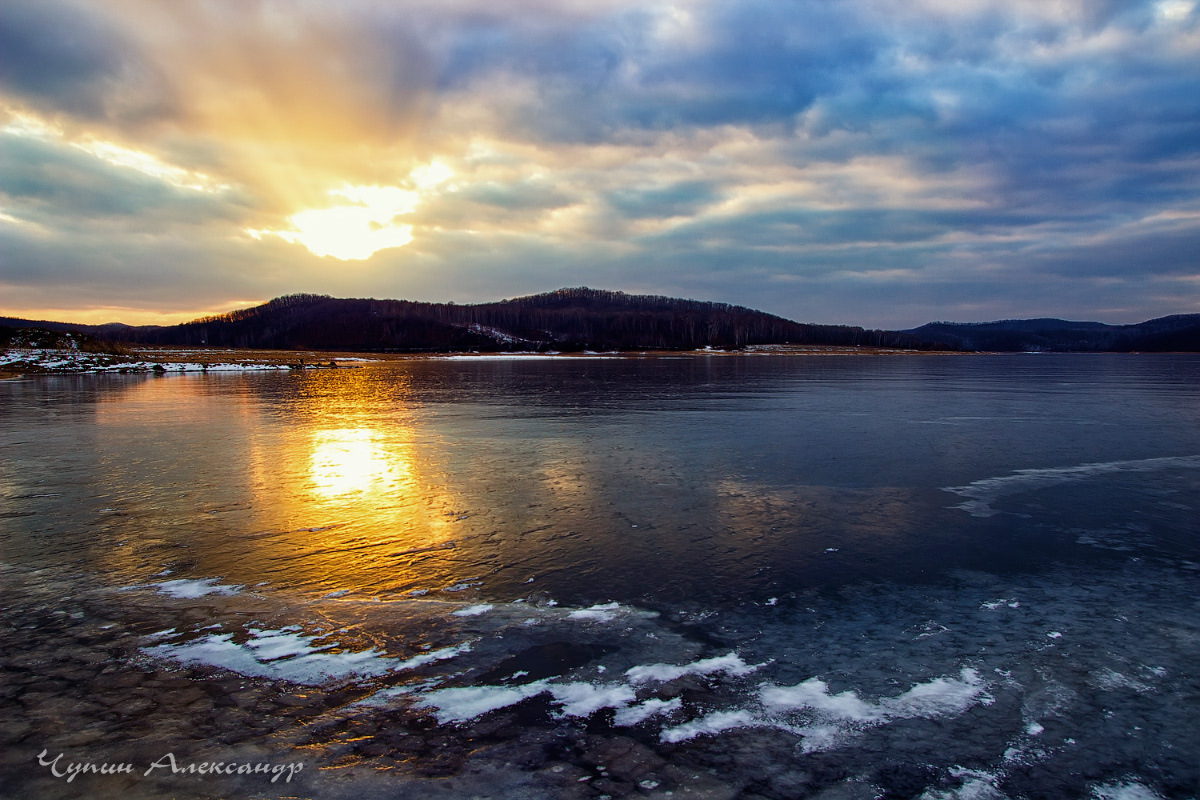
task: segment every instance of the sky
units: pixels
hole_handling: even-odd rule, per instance
[[[403,0],[203,0],[3,0],[0,4],[0,315],[85,322],[172,323],[299,293],[471,303],[581,286],[737,303],[802,321],[905,329],[933,320],[975,321],[1043,315],[1121,323],[1200,310],[1200,10],[1194,0],[720,0]]]

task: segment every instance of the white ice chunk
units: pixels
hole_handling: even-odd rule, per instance
[[[239,585],[221,585],[216,582],[220,579],[212,578],[204,579],[180,579],[156,583],[150,585],[157,587],[160,593],[179,599],[192,599],[212,594],[228,596],[235,595],[243,587]]]
[[[677,697],[666,701],[656,698],[651,698],[641,703],[618,710],[614,716],[614,724],[618,726],[634,726],[654,716],[671,714],[679,710],[683,704],[681,698]]]
[[[561,706],[562,716],[585,717],[605,708],[622,709],[637,699],[633,689],[625,684],[596,684],[581,682],[554,684],[542,680],[527,684],[514,686],[495,686],[487,685],[444,689],[428,692],[416,703],[416,707],[433,708],[440,723],[468,721],[491,711],[509,706],[543,693],[550,693],[554,703]]]
[[[475,718],[491,711],[510,706],[546,691],[546,681],[539,681],[533,683],[515,686],[477,686],[442,689],[426,693],[414,706],[421,708],[433,708],[439,723],[464,722]]]
[[[252,677],[262,677],[309,685],[315,685],[356,676],[365,677],[385,675],[390,672],[413,669],[435,661],[451,658],[470,649],[469,644],[445,648],[416,656],[406,660],[392,658],[373,648],[356,652],[329,652],[339,646],[335,643],[317,647],[312,644],[315,637],[293,632],[249,629],[250,636],[244,645],[235,643],[232,634],[211,634],[205,638],[180,644],[160,644],[141,650],[146,654],[187,664],[201,664],[218,667]]]
[[[1161,800],[1161,796],[1149,788],[1135,781],[1129,781],[1122,783],[1112,783],[1095,786],[1092,791],[1092,797],[1096,800]]]
[[[329,653],[313,651],[287,659],[267,660],[260,659],[251,647],[234,643],[232,634],[213,634],[203,639],[179,645],[164,644],[142,649],[149,655],[170,659],[186,664],[203,664],[222,668],[249,676],[283,680],[295,683],[314,685],[355,676],[371,676],[384,674],[389,668],[381,653],[373,649],[354,653]]]
[[[311,639],[300,634],[280,631],[250,629],[254,637],[247,641],[246,646],[253,649],[255,659],[265,662],[288,657],[301,656],[311,653],[327,651],[331,646],[315,648],[310,645]]]
[[[1140,693],[1152,690],[1152,686],[1108,668],[1092,673],[1093,682],[1102,690],[1111,691],[1122,689],[1130,689]]]
[[[746,675],[760,668],[764,664],[748,665],[734,652],[725,655],[701,660],[685,665],[653,664],[654,665],[636,666],[626,671],[626,675],[632,683],[637,684],[653,681],[668,682],[687,674],[708,675],[722,672],[734,676]]]
[[[952,716],[963,712],[975,704],[977,699],[991,699],[981,697],[985,692],[985,686],[977,671],[970,668],[963,668],[960,673],[960,679],[940,678],[913,686],[910,690],[896,698],[880,700],[880,706],[888,717],[923,717]]]
[[[562,712],[565,716],[578,717],[585,717],[603,708],[621,708],[633,702],[636,698],[633,689],[624,684],[594,684],[586,682],[575,682],[563,684],[551,684],[547,687],[554,697],[555,701],[562,705]]]
[[[604,604],[597,604],[587,608],[574,611],[568,614],[568,619],[599,621],[607,621],[612,619],[620,608],[619,602],[611,602]]]
[[[760,691],[760,699],[769,711],[782,711],[798,709],[807,709],[829,718],[858,721],[879,719],[882,715],[878,707],[860,699],[856,693],[850,690],[830,695],[827,683],[817,678],[811,678],[790,688],[766,684]]]
[[[963,712],[979,700],[985,699],[985,685],[975,669],[962,668],[959,679],[937,678],[925,683],[917,684],[904,693],[894,698],[883,698],[874,703],[863,700],[852,690],[831,694],[825,682],[815,678],[791,687],[764,684],[760,691],[760,698],[766,710],[776,712],[807,710],[819,718],[855,722],[883,722],[891,719],[904,718],[949,716]]]
[[[968,770],[960,768],[950,769],[951,774],[962,781],[960,786],[956,789],[943,791],[931,790],[923,793],[918,800],[1006,800],[1006,796],[996,787],[997,777],[991,773],[975,770]]]
[[[740,710],[715,712],[701,718],[662,731],[660,737],[663,742],[676,743],[703,735],[710,735],[733,729],[761,726],[765,723],[748,711]]]
[[[453,616],[465,617],[478,616],[486,613],[495,607],[491,604],[476,604],[451,612]]]

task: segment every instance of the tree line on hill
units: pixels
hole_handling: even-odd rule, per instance
[[[343,299],[311,294],[287,295],[258,306],[171,326],[84,325],[0,318],[0,326],[78,332],[109,342],[179,346],[377,352],[609,351],[727,349],[778,344],[967,351],[1177,351],[1200,352],[1200,315],[1174,315],[1130,326],[1051,319],[1013,320],[984,323],[932,323],[907,331],[870,330],[854,326],[805,324],[736,305],[592,289],[581,287],[490,303],[464,305],[397,300]]]
[[[578,288],[491,303],[468,305],[397,300],[349,299],[303,294],[281,297],[259,306],[168,327],[109,329],[108,335],[130,342],[192,346],[390,352],[645,350],[685,350],[707,347],[732,349],[761,344],[801,344],[920,348],[919,338],[908,334],[847,326],[809,325],[735,305]]]

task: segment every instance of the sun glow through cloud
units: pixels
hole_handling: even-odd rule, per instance
[[[419,193],[395,187],[379,186],[347,186],[329,191],[330,196],[342,198],[350,202],[322,209],[310,209],[291,215],[288,219],[291,224],[291,230],[247,230],[255,238],[272,235],[303,246],[316,255],[332,257],[341,260],[365,260],[379,250],[404,246],[412,241],[412,225],[395,223],[395,217],[413,212],[420,199]]]

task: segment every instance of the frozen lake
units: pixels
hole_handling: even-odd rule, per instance
[[[286,791],[312,797],[1098,797],[1195,797],[1200,784],[1200,358],[1193,356],[702,356],[601,359],[407,359],[318,372],[145,376],[50,376],[0,383],[0,550],[5,601],[0,639],[1,776],[27,796],[278,796],[283,790],[262,775],[141,774],[156,758],[305,762]],[[138,764],[133,774],[82,774],[69,784],[37,760],[42,750],[70,761]]]

